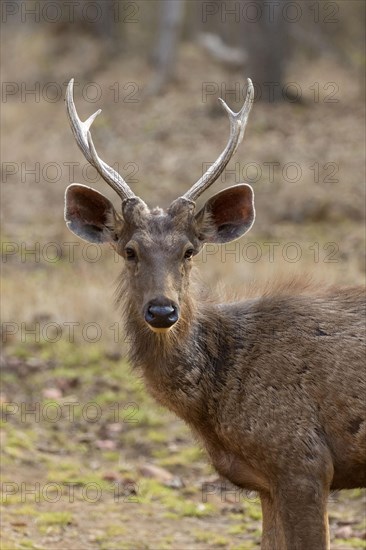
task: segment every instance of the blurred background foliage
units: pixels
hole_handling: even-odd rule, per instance
[[[232,293],[244,296],[247,287],[257,287],[274,278],[310,273],[313,278],[336,284],[363,284],[365,263],[364,228],[365,133],[364,128],[365,3],[357,1],[215,0],[211,1],[57,0],[5,0],[1,3],[2,153],[2,265],[3,374],[2,403],[76,399],[81,403],[93,400],[108,408],[110,403],[136,401],[140,409],[138,429],[125,424],[119,432],[108,414],[98,426],[81,420],[54,428],[49,424],[5,423],[5,464],[13,479],[55,479],[60,459],[64,466],[64,479],[114,479],[140,481],[137,465],[144,459],[185,477],[186,493],[166,494],[167,488],[148,487],[139,510],[145,526],[137,537],[133,519],[126,513],[126,532],[119,532],[98,512],[95,519],[82,504],[77,512],[85,538],[79,539],[77,521],[70,516],[44,517],[47,501],[22,512],[19,501],[8,507],[10,521],[4,548],[57,547],[109,548],[146,547],[175,548],[187,545],[192,548],[255,548],[259,540],[258,506],[246,501],[239,509],[217,497],[213,509],[201,507],[200,486],[210,473],[181,424],[155,407],[122,362],[126,347],[119,312],[113,308],[113,288],[122,263],[109,250],[83,244],[66,229],[63,219],[63,197],[66,186],[75,181],[95,187],[119,205],[112,191],[86,163],[72,137],[64,107],[65,86],[71,77],[75,78],[75,103],[82,119],[103,108],[92,129],[99,156],[120,171],[131,187],[151,205],[165,206],[194,183],[216,158],[228,140],[228,122],[216,99],[221,96],[237,111],[245,98],[247,76],[253,79],[257,95],[242,145],[220,179],[201,200],[225,187],[245,181],[253,185],[256,197],[257,220],[250,234],[231,246],[207,249],[197,260],[202,279],[213,288],[222,280]],[[360,514],[364,496],[354,494],[331,506],[332,540],[337,548],[363,547]],[[161,527],[151,532],[151,515]],[[178,537],[174,520],[184,526]],[[38,523],[24,518],[42,515]],[[245,527],[239,527],[244,510]]]

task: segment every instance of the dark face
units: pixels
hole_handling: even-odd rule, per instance
[[[123,213],[124,227],[117,245],[117,252],[126,260],[126,274],[129,279],[129,287],[135,303],[136,309],[153,332],[167,332],[179,319],[182,305],[186,299],[193,256],[198,253],[202,245],[193,213],[195,206],[187,201],[177,201],[165,212],[158,208],[151,211],[142,203],[124,204]]]
[[[150,210],[142,200],[136,197],[122,201],[122,215],[117,214],[109,200],[97,192],[89,188],[74,184],[67,189],[65,216],[69,228],[77,235],[89,241],[98,243],[109,242],[125,260],[126,268],[123,276],[128,278],[124,286],[130,294],[136,312],[152,331],[162,333],[169,331],[179,321],[183,306],[189,297],[189,279],[193,258],[206,242],[225,243],[238,238],[250,228],[254,220],[253,192],[249,186],[243,184],[227,189],[209,199],[201,211],[196,214],[194,203],[183,198],[176,199],[166,211],[159,208]]]

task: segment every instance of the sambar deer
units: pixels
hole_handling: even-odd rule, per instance
[[[249,79],[246,100],[240,112],[235,113],[221,100],[230,120],[230,136],[225,149],[208,171],[182,196],[173,201],[167,210],[148,207],[143,200],[135,195],[121,176],[97,156],[89,129],[99,111],[83,122],[78,118],[73,99],[73,83],[71,79],[66,94],[67,110],[75,140],[88,161],[117,193],[123,202],[119,212],[105,196],[87,186],[72,184],[66,190],[65,220],[70,230],[78,236],[93,243],[109,243],[125,259],[118,292],[124,311],[125,328],[131,340],[130,359],[133,365],[141,368],[148,389],[157,400],[184,420],[202,443],[217,472],[240,488],[257,491],[260,495],[263,517],[262,548],[268,550],[324,550],[329,548],[327,502],[329,491],[366,486],[365,356],[363,347],[365,302],[362,289],[316,289],[312,295],[286,287],[246,300],[229,303],[214,303],[204,300],[190,280],[193,259],[206,243],[227,243],[244,235],[253,225],[255,214],[252,188],[245,184],[235,185],[211,197],[199,212],[195,212],[195,201],[221,174],[242,140],[254,97],[253,85]]]

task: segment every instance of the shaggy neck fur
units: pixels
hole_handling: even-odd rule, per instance
[[[206,388],[217,384],[219,379],[215,368],[222,360],[227,348],[224,344],[227,327],[223,324],[218,305],[202,300],[202,290],[194,284],[181,304],[180,320],[165,334],[155,333],[147,326],[128,291],[128,284],[125,277],[121,277],[117,292],[117,302],[122,308],[126,334],[130,343],[129,359],[133,367],[141,369],[149,390],[160,403],[185,419],[189,416],[190,424],[196,414],[200,419],[207,406]],[[200,292],[200,300],[196,299],[198,292]]]

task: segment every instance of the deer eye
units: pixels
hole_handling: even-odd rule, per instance
[[[134,249],[130,247],[126,247],[125,250],[125,255],[127,260],[132,261],[130,260],[135,260],[137,257],[136,253]]]
[[[194,253],[194,249],[192,248],[190,248],[186,250],[184,255],[184,259],[188,260],[191,259]]]

